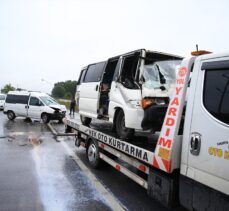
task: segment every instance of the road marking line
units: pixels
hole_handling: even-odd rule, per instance
[[[86,166],[81,160],[74,152],[65,141],[61,141],[60,142],[63,146],[67,152],[73,159],[88,178],[90,180],[91,180],[94,185],[96,189],[105,199],[113,210],[124,211],[126,210],[120,202],[104,187],[90,170]]]

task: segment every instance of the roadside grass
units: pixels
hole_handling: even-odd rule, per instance
[[[67,109],[70,110],[70,105],[71,101],[69,100],[61,99],[57,99],[58,103],[66,106]],[[78,111],[78,107],[76,104],[75,111],[77,112]]]
[[[67,100],[57,99],[58,103],[64,105],[65,105],[68,110],[70,109],[70,99],[69,101]]]

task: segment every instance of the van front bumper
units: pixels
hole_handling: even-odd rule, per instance
[[[55,112],[52,114],[50,114],[50,119],[53,120],[61,120],[66,116],[66,112],[64,111],[60,112]]]
[[[153,129],[155,131],[159,131],[161,129],[168,106],[169,105],[153,105],[148,108],[144,109],[144,117],[142,121],[141,126],[143,130]]]

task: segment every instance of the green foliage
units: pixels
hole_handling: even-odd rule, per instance
[[[10,91],[14,91],[16,89],[10,84],[6,84],[1,90],[1,92],[6,94]]]
[[[65,93],[65,89],[62,85],[58,84],[57,85],[55,84],[53,89],[52,92],[52,96],[58,98],[63,98]]]
[[[54,88],[52,90],[52,96],[56,98],[60,98],[71,99],[71,97],[75,95],[75,91],[77,82],[75,81],[68,80],[64,82],[58,82],[54,84]]]
[[[67,109],[70,109],[70,100],[68,101],[59,99],[57,100],[59,104],[64,105],[65,105]]]
[[[70,92],[66,92],[68,93],[65,93],[64,98],[67,99],[71,99],[72,95]]]

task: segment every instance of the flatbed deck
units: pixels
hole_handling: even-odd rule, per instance
[[[120,139],[120,140],[137,146],[152,152],[154,152],[157,142],[159,134],[158,133],[154,134],[153,134],[149,132],[142,132],[136,131],[134,135],[131,139],[127,140]],[[91,124],[88,127],[95,130],[106,134],[106,135],[114,137],[116,139],[118,139],[118,137],[116,133],[112,131],[112,123],[102,121],[98,120],[92,120]],[[82,125],[82,124],[78,115],[74,118],[67,118],[67,125],[72,126],[70,127],[77,128],[77,125]]]

